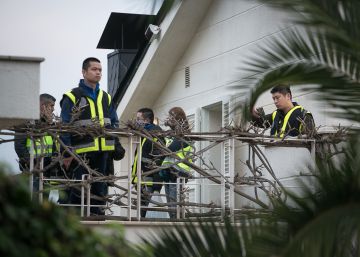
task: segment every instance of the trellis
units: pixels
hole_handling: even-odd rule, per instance
[[[221,202],[220,206],[213,203],[190,202],[184,197],[189,187],[180,177],[177,182],[183,186],[175,202],[171,203],[177,205],[175,209],[169,208],[170,203],[160,203],[150,200],[154,207],[146,207],[148,211],[166,212],[173,211],[177,213],[177,218],[182,219],[192,217],[213,217],[222,218],[226,216],[234,217],[250,211],[265,211],[271,208],[270,204],[262,201],[259,196],[259,190],[269,197],[282,197],[283,186],[276,175],[265,155],[259,146],[300,147],[308,148],[314,161],[317,150],[321,149],[322,156],[325,148],[328,153],[338,151],[336,144],[346,139],[346,131],[340,129],[333,133],[322,135],[318,134],[316,139],[300,138],[290,138],[280,139],[263,135],[264,131],[249,132],[250,128],[246,130],[235,127],[228,127],[216,132],[200,133],[196,132],[188,133],[169,131],[151,133],[139,127],[133,122],[128,122],[125,127],[111,130],[102,128],[95,122],[93,126],[85,128],[62,124],[50,125],[35,125],[13,128],[8,132],[0,131],[0,135],[22,135],[35,138],[48,134],[52,135],[67,152],[86,168],[89,174],[83,177],[82,181],[75,181],[67,177],[64,170],[64,179],[56,179],[60,184],[46,190],[62,189],[72,187],[81,187],[81,216],[90,216],[90,197],[107,201],[107,209],[117,206],[127,209],[127,214],[119,219],[134,220],[141,220],[140,211],[142,207],[140,203],[140,195],[131,183],[131,173],[129,168],[127,174],[122,176],[105,176],[89,167],[85,161],[69,150],[65,144],[59,139],[59,135],[66,133],[74,133],[80,135],[90,134],[97,137],[103,135],[122,138],[122,142],[127,139],[129,148],[127,158],[121,161],[127,161],[130,167],[133,162],[133,150],[140,145],[140,137],[151,140],[155,137],[175,136],[190,143],[198,141],[210,141],[209,145],[202,149],[195,149],[191,156],[184,160],[180,159],[159,141],[154,142],[164,155],[173,157],[178,160],[173,165],[181,161],[191,167],[196,175],[192,180],[207,179],[221,187]],[[230,155],[234,156],[234,146],[236,142],[248,143],[248,159],[243,161],[251,173],[251,176],[237,177],[234,170],[235,163],[227,163],[219,170],[203,158],[203,153],[220,144],[229,151]],[[102,199],[94,195],[90,195],[91,184],[99,181],[106,182],[115,189],[115,193]],[[259,208],[247,209],[235,209],[234,198],[235,193],[256,204]],[[31,155],[30,177],[29,187],[32,188],[32,174],[39,173],[41,184],[50,180],[43,177],[42,173],[50,167],[42,167],[41,161],[39,168],[32,165],[35,156]],[[139,164],[137,172],[138,177],[137,188],[141,188],[141,179],[164,168],[155,166],[149,171],[141,174],[141,168]],[[255,191],[253,195],[244,193],[238,186],[250,186]],[[262,167],[270,175],[272,179],[265,178],[258,168]],[[50,165],[54,165],[58,162],[62,163],[63,156],[57,156]],[[39,194],[39,200],[42,201],[44,189],[41,185]],[[190,158],[199,160],[196,162],[189,162]],[[215,171],[216,175],[209,174],[209,170]],[[12,140],[1,140],[0,143],[5,143]],[[198,212],[191,210],[195,208],[202,210]],[[260,164],[255,163],[255,159],[259,160]],[[141,150],[138,151],[141,159]],[[231,172],[226,173],[224,168]],[[331,144],[334,148],[330,149]]]

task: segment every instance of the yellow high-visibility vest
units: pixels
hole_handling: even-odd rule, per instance
[[[288,125],[288,122],[292,114],[295,110],[299,109],[303,110],[304,108],[302,106],[298,105],[296,106],[294,106],[290,111],[286,113],[282,126],[279,132],[276,129],[274,136],[277,137],[283,138],[285,134],[287,125]],[[272,121],[273,123],[275,119],[277,114],[277,111],[274,111],[272,114]],[[302,127],[300,123],[300,126],[299,131],[300,131]]]
[[[176,154],[180,159],[185,159],[192,153],[193,149],[193,147],[189,145],[188,146],[177,151]],[[173,157],[166,157],[163,162],[162,165],[163,166],[169,166],[178,161],[178,159]],[[187,172],[190,172],[191,168],[187,165],[182,162],[180,162],[175,165],[176,166],[175,169],[178,168],[179,168]],[[166,144],[167,148],[172,142],[172,139],[166,138]],[[186,159],[191,163],[192,163],[192,159],[190,158]]]
[[[83,126],[95,124],[94,123],[95,120],[98,121],[101,127],[104,127],[108,125],[111,125],[111,121],[109,117],[104,117],[103,102],[103,97],[105,93],[108,98],[108,104],[110,107],[111,100],[111,96],[102,90],[99,90],[99,93],[97,97],[96,103],[89,97],[85,97],[89,105],[83,107],[86,108],[90,108],[90,115],[89,119],[81,119],[74,122],[75,125]],[[95,137],[89,142],[78,143],[72,146],[77,154],[82,153],[100,151],[113,151],[115,148],[115,144],[114,139],[110,138],[100,137]],[[71,91],[64,94],[68,96],[75,106],[76,104],[76,97]]]
[[[136,154],[134,158],[134,162],[132,168],[132,183],[135,184],[138,182],[137,172],[137,168],[139,160],[138,151],[136,151]],[[153,178],[150,176],[145,176],[147,177],[142,177],[142,179],[141,184],[144,185],[152,186],[153,184]],[[141,143],[140,147],[142,148],[147,139],[148,138],[143,138],[141,142]],[[153,138],[154,143],[155,142],[159,140],[157,138]],[[144,159],[142,156],[142,160]]]
[[[53,152],[53,140],[51,136],[47,135],[39,138],[35,138],[31,139],[32,138],[27,138],[26,142],[26,146],[29,152],[30,153],[33,149],[34,153],[34,157],[38,157],[42,156],[47,157],[51,156]]]

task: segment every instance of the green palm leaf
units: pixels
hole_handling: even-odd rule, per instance
[[[233,256],[237,256],[241,257],[244,256],[243,242],[242,242],[239,228],[237,226],[231,225],[229,221],[226,221],[223,227],[211,222],[208,223],[204,222],[190,222],[183,225],[174,225],[174,229],[169,229],[164,231],[160,238],[159,238],[153,242],[146,240],[144,241],[151,246],[154,256],[163,256],[182,257],[186,256],[190,257],[203,256]]]
[[[271,39],[268,44],[259,50],[254,58],[248,61],[248,74],[237,87],[238,89],[251,88],[251,96],[248,104],[251,110],[260,94],[268,90],[279,83],[287,83],[292,86],[309,85],[306,90],[313,90],[319,93],[319,99],[328,103],[335,108],[333,114],[354,121],[360,121],[360,111],[358,101],[360,94],[360,22],[359,18],[360,10],[360,2],[352,0],[345,1],[331,0],[315,0],[293,1],[277,0],[273,1],[260,0],[270,5],[293,13],[295,23],[301,25],[304,31],[294,28],[283,33],[280,37]],[[249,118],[248,113],[244,116]]]
[[[333,160],[325,160],[318,162],[317,167],[315,185],[314,189],[302,182],[303,191],[300,198],[291,192],[287,192],[288,198],[291,204],[279,200],[275,200],[274,205],[274,213],[270,220],[273,222],[280,221],[287,226],[289,237],[288,245],[284,248],[283,256],[359,256],[360,208],[360,156],[359,140],[352,139],[345,152],[345,155],[341,161]]]
[[[269,214],[252,215],[240,220],[241,226],[235,225],[226,220],[223,226],[212,223],[189,223],[184,226],[176,226],[171,230],[167,230],[154,242],[146,241],[153,249],[154,256],[172,256],[176,257],[191,256],[288,256],[327,257],[360,256],[360,145],[358,139],[352,139],[344,152],[344,154],[340,160],[323,160],[318,162],[313,181],[299,182],[303,191],[296,193],[290,191],[284,192],[287,196],[285,200],[277,198],[272,201],[273,209]]]
[[[276,227],[285,227],[286,229],[282,235],[288,235],[286,246],[281,251],[280,256],[321,256],[325,257],[344,256],[359,256],[360,208],[360,156],[359,140],[352,139],[348,146],[342,160],[325,160],[317,162],[317,169],[314,174],[315,176],[314,186],[301,182],[300,184],[303,189],[299,196],[291,192],[286,192],[288,200],[287,202],[277,199],[273,200],[274,207],[272,215],[263,219]]]
[[[269,72],[264,75],[261,80],[258,80],[252,92],[252,97],[250,101],[250,107],[253,107],[257,99],[263,92],[268,90],[278,84],[283,83],[290,84],[293,86],[308,84],[313,86],[308,86],[306,90],[312,90],[322,93],[318,95],[319,99],[324,101],[337,109],[333,110],[333,114],[339,117],[355,121],[360,121],[360,103],[358,100],[360,97],[360,84],[352,80],[346,74],[338,73],[336,69],[320,64],[306,61],[302,62],[284,64],[276,69]]]

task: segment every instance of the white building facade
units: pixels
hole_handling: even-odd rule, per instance
[[[294,27],[287,15],[255,1],[239,0],[184,0],[176,1],[160,26],[161,30],[160,36],[152,42],[133,79],[120,103],[118,111],[121,120],[132,118],[138,108],[151,106],[161,121],[165,119],[170,108],[178,106],[183,108],[194,125],[194,132],[215,132],[230,124],[236,125],[241,110],[233,111],[234,106],[242,101],[249,88],[244,87],[242,91],[231,89],[235,85],[241,85],[241,78],[247,75],[245,62],[251,58],[259,47],[285,31]],[[305,148],[285,148],[261,147],[281,183],[288,188],[296,188],[298,174],[308,173],[308,166],[313,164],[313,153]],[[220,145],[205,153],[203,157],[229,177],[249,175],[249,170],[244,163],[249,156],[248,145],[235,141]],[[189,200],[203,203],[230,204],[237,208],[249,205],[258,207],[242,197],[233,195],[220,187],[209,185],[209,181],[205,180],[190,185]],[[298,89],[292,91],[294,100],[312,112],[317,126],[338,126],[340,121],[330,117],[326,112],[326,107],[315,100],[316,92],[305,92]],[[264,107],[266,114],[276,109],[272,102],[271,95],[267,93],[260,97],[256,105]],[[254,187],[241,187],[242,191],[254,195]],[[196,143],[198,149],[206,147],[210,142]],[[128,169],[127,165],[122,165],[122,170]],[[264,178],[272,178],[264,173]]]

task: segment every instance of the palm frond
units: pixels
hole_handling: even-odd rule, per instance
[[[277,84],[286,83],[292,86],[305,85],[310,85],[310,88],[319,92],[319,99],[328,103],[335,108],[333,112],[336,116],[358,122],[360,118],[358,99],[360,95],[360,63],[359,24],[360,2],[356,1],[314,0],[296,1],[274,0],[276,1],[260,0],[260,1],[284,10],[291,10],[296,16],[296,23],[302,23],[304,31],[295,28],[284,32],[281,36],[274,38],[258,51],[256,56],[247,62],[249,74],[234,88],[253,88],[248,103],[251,109],[259,96]],[[244,117],[249,119],[249,113],[245,112]]]
[[[316,217],[303,227],[290,241],[285,249],[284,248],[283,256],[307,256],[311,257],[320,256],[324,257],[345,256],[353,256],[353,251],[359,253],[359,244],[358,235],[360,228],[360,221],[359,217],[360,211],[360,204],[355,205],[343,206],[329,210]]]
[[[360,138],[353,138],[344,150],[343,156],[336,160],[322,160],[317,163],[317,168],[314,172],[314,181],[300,182],[301,192],[285,191],[286,201],[278,198],[272,200],[273,209],[271,213],[259,215],[255,214],[241,220],[241,226],[232,224],[227,219],[223,225],[211,223],[190,223],[167,230],[154,242],[146,241],[153,249],[154,256],[172,256],[176,257],[191,256],[246,256],[250,257],[263,256],[288,256],[327,257],[360,256]]]
[[[335,0],[294,0],[290,1],[284,0],[259,0],[259,2],[265,3],[270,6],[274,7],[292,14],[293,19],[295,23],[303,25],[309,28],[315,28],[315,30],[321,30],[329,35],[333,35],[340,38],[347,39],[347,42],[351,45],[355,45],[359,46],[358,40],[352,41],[355,39],[360,39],[360,26],[355,26],[360,24],[359,16],[360,4],[358,0],[347,0],[343,1]]]
[[[341,118],[345,117],[353,121],[360,121],[360,103],[358,100],[360,97],[360,83],[356,82],[347,74],[327,66],[312,62],[299,62],[295,63],[284,64],[276,69],[267,73],[260,79],[257,82],[251,93],[251,97],[249,101],[250,109],[252,109],[255,104],[257,98],[264,92],[281,83],[289,84],[293,86],[308,84],[309,85],[306,90],[311,90],[319,92],[318,96],[320,100],[324,101],[336,109],[332,111],[332,114]],[[244,109],[244,116],[248,115],[248,109]]]
[[[246,227],[251,232],[243,233],[246,247],[247,256],[303,256],[314,257],[318,256],[327,257],[360,256],[360,154],[359,139],[354,137],[346,147],[344,156],[339,160],[322,160],[317,163],[317,168],[314,172],[315,179],[312,183],[298,182],[303,191],[297,193],[286,190],[287,200],[273,199],[273,211],[268,215],[263,216],[253,215],[245,222],[250,225]]]
[[[291,237],[284,251],[284,256],[359,256],[360,244],[359,238],[360,226],[360,156],[359,138],[351,139],[345,150],[345,154],[341,160],[322,160],[317,163],[317,169],[314,174],[315,176],[315,185],[312,187],[303,182],[300,184],[303,189],[299,196],[291,192],[286,193],[290,202],[287,203],[280,199],[274,200],[274,211],[272,217],[268,220],[276,225],[285,224]],[[355,251],[358,255],[352,255]]]
[[[266,47],[261,47],[256,57],[244,63],[248,65],[247,71],[253,74],[254,79],[255,78],[264,73],[272,70],[285,63],[291,63],[301,61],[308,61],[326,65],[330,67],[335,68],[347,73],[351,74],[354,78],[358,80],[359,69],[358,64],[360,61],[360,56],[359,51],[356,51],[339,40],[329,39],[327,35],[319,34],[314,37],[314,33],[311,31],[300,32],[296,29],[285,32],[277,38],[273,38],[267,42]]]
[[[153,248],[154,256],[163,256],[182,257],[186,256],[190,257],[213,256],[237,256],[242,257],[245,252],[243,248],[243,243],[238,226],[231,225],[229,221],[226,221],[224,226],[220,226],[217,224],[211,222],[207,223],[201,222],[190,222],[183,225],[174,225],[173,229],[164,230],[162,236],[153,242],[146,240],[144,241]]]

